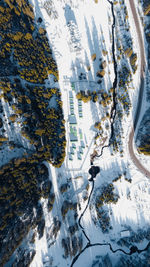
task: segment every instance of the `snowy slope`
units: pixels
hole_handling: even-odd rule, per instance
[[[115,77],[112,56],[112,40],[111,27],[113,22],[110,3],[106,0],[102,0],[97,3],[93,0],[79,1],[58,1],[32,0],[34,7],[36,18],[42,17],[43,23],[46,27],[47,33],[58,67],[59,73],[59,85],[62,95],[64,116],[66,121],[67,155],[65,161],[60,169],[56,169],[46,163],[51,172],[52,179],[56,198],[53,210],[49,214],[47,211],[45,201],[41,201],[43,206],[46,223],[44,236],[39,240],[37,235],[35,244],[36,254],[31,265],[32,267],[53,266],[59,266],[63,267],[70,266],[73,256],[64,256],[64,250],[62,247],[62,240],[69,236],[68,228],[75,223],[74,217],[75,213],[71,208],[63,220],[62,219],[61,207],[65,200],[77,203],[77,211],[78,219],[85,208],[92,186],[88,179],[89,177],[88,170],[90,166],[90,156],[96,148],[99,154],[101,150],[101,146],[97,148],[95,142],[96,129],[94,128],[94,124],[102,119],[111,110],[111,106],[104,108],[97,102],[82,103],[82,117],[79,116],[79,105],[76,95],[80,90],[89,90],[94,91],[103,90],[107,93],[112,86]],[[97,175],[94,190],[90,204],[82,217],[81,223],[92,243],[100,242],[111,243],[114,249],[121,248],[118,242],[121,238],[121,231],[128,229],[135,232],[139,229],[147,229],[150,218],[149,214],[150,204],[149,190],[150,186],[149,180],[137,169],[131,160],[127,147],[128,138],[135,113],[137,99],[140,81],[140,56],[136,31],[128,1],[125,1],[129,14],[128,23],[130,26],[128,35],[132,37],[134,53],[137,53],[137,63],[138,67],[136,73],[132,75],[132,80],[128,87],[128,92],[132,107],[128,116],[123,113],[122,124],[122,146],[124,151],[122,155],[118,152],[112,152],[112,148],[106,147],[103,151],[103,155],[99,158],[95,158],[94,165],[100,166],[100,174]],[[117,204],[104,204],[110,217],[111,229],[108,233],[103,233],[99,225],[94,223],[93,216],[97,216],[94,207],[94,192],[104,184],[113,182],[114,186],[119,198]],[[96,255],[104,256],[107,252],[112,258],[112,263],[116,263],[117,261],[108,247],[99,249],[98,247],[87,250],[79,259],[74,266],[92,266],[92,262]],[[96,74],[99,68],[99,60],[101,57],[107,61],[106,72],[101,84],[97,84],[97,78]],[[53,225],[53,218],[56,217],[61,221],[61,226],[57,236],[50,237],[50,232]],[[78,239],[82,236],[84,248],[87,241],[80,228],[75,235]],[[120,28],[118,17],[117,22],[116,30],[119,34],[121,39],[126,30]],[[71,127],[76,133],[78,141],[72,142],[70,137]],[[116,15],[118,10],[123,17],[123,14],[120,7],[124,8],[123,0],[121,4],[114,5]],[[77,123],[71,126],[71,121],[70,116],[72,106]],[[103,130],[107,145],[111,130],[109,126],[109,130]],[[67,183],[69,186],[65,193],[60,193],[60,186]],[[129,64],[129,59],[124,59],[117,65],[121,68],[122,64]],[[141,249],[145,247],[148,242],[143,239],[141,245]],[[87,79],[80,80],[79,77],[82,72]],[[96,60],[92,61],[92,55],[96,52]],[[124,249],[127,253],[130,249],[124,246]],[[107,55],[103,55],[102,50],[107,51]],[[117,181],[113,181],[116,177],[120,177]],[[91,66],[90,72],[86,67]],[[116,256],[119,260],[119,251]],[[116,40],[118,36],[116,32]]]

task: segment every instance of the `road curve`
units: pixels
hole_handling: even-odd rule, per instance
[[[142,104],[143,95],[144,87],[144,79],[146,60],[145,62],[144,44],[140,27],[139,18],[138,18],[134,2],[134,0],[129,0],[130,6],[132,13],[136,29],[138,37],[138,39],[140,50],[141,61],[140,72],[141,80],[140,84],[138,100],[135,116],[134,120],[134,124],[129,135],[128,147],[130,156],[133,162],[139,170],[141,172],[145,175],[150,178],[150,171],[149,171],[144,167],[136,156],[133,149],[134,135],[135,130],[137,126],[137,122],[138,122],[141,110]]]

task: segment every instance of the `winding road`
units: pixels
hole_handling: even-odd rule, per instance
[[[145,57],[144,46],[144,42],[142,36],[139,20],[135,6],[134,2],[133,0],[129,0],[129,2],[133,17],[137,33],[138,37],[139,46],[140,50],[141,63],[140,68],[140,74],[141,78],[139,91],[138,102],[137,104],[135,116],[133,126],[129,135],[128,148],[130,156],[132,160],[135,165],[139,170],[141,172],[146,176],[150,178],[150,171],[149,171],[142,165],[140,161],[136,156],[134,152],[133,145],[134,139],[134,135],[137,125],[140,116],[142,105],[143,96],[144,88],[144,78],[146,62]]]

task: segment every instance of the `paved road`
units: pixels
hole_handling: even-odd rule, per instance
[[[128,147],[131,158],[134,163],[139,170],[145,175],[150,178],[150,171],[149,171],[144,167],[136,156],[133,149],[134,135],[135,130],[137,126],[137,122],[138,122],[141,110],[142,104],[143,95],[144,87],[144,82],[145,66],[145,62],[144,43],[141,31],[139,22],[139,18],[138,18],[134,2],[134,0],[129,0],[130,5],[132,13],[136,28],[137,32],[139,45],[140,49],[141,62],[140,71],[141,80],[140,84],[138,101],[135,115],[134,124],[129,135]]]

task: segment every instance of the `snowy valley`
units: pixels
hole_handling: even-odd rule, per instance
[[[0,209],[2,215],[0,219],[0,265],[7,267],[11,266],[50,267],[65,267],[150,266],[150,139],[149,135],[150,119],[150,98],[149,73],[150,46],[149,42],[150,34],[149,24],[150,16],[150,8],[146,0],[122,0],[118,1],[102,0],[30,0],[3,0],[0,4],[0,25],[2,33],[0,37],[1,53],[0,87],[1,91],[0,100],[0,157],[1,161],[0,178]]]

